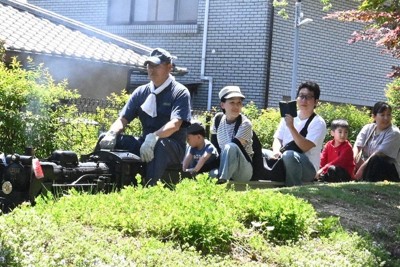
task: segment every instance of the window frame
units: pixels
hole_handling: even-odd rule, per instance
[[[174,20],[160,20],[148,21],[150,20],[144,21],[135,21],[134,18],[135,8],[136,4],[136,0],[131,0],[131,6],[130,11],[129,20],[125,22],[117,22],[113,21],[110,12],[113,0],[108,0],[107,13],[107,25],[113,26],[124,25],[190,25],[197,24],[197,15],[195,20],[177,20],[178,16],[179,6],[180,1],[188,1],[186,0],[174,0],[175,5],[174,6]],[[146,0],[149,1],[156,1],[156,9],[158,9],[158,5],[159,1],[164,1],[162,0]],[[197,14],[198,12],[198,8],[199,0],[193,0],[197,2]]]

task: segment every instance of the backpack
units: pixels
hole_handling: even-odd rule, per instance
[[[261,180],[266,179],[267,175],[267,171],[264,165],[264,160],[262,150],[262,145],[256,133],[253,130],[252,141],[252,147],[254,153],[252,159],[248,156],[240,142],[237,143],[242,152],[248,161],[252,163],[253,169],[253,175],[251,181],[257,180]],[[215,125],[216,131],[220,123],[221,119],[224,114],[222,112],[218,112],[215,116]],[[221,152],[218,143],[216,133],[211,136],[211,141],[217,149],[219,153]],[[235,136],[242,121],[242,117],[240,114],[235,123],[234,132]]]

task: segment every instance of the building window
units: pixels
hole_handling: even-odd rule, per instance
[[[128,24],[193,24],[197,23],[198,0],[109,0],[108,11],[108,20],[109,24],[117,25]]]

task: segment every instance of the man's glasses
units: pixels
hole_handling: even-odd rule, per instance
[[[298,99],[307,100],[313,99],[315,97],[312,95],[298,95],[297,99],[298,97]]]

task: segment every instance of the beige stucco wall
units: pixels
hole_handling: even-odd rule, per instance
[[[30,56],[36,64],[44,63],[44,66],[48,68],[54,80],[58,82],[67,79],[70,89],[77,89],[81,96],[85,98],[104,99],[113,92],[119,93],[122,90],[126,88],[128,80],[129,67],[77,59],[50,56],[36,55],[31,54]],[[19,53],[18,58],[25,67],[27,55]],[[17,55],[17,54],[7,53],[7,58]]]

